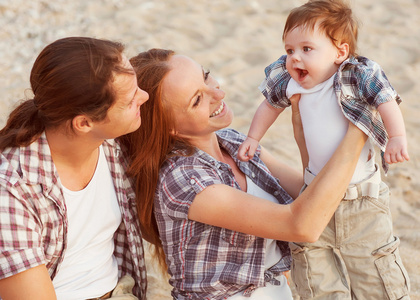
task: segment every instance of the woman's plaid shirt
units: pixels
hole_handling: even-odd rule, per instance
[[[240,291],[248,290],[265,285],[265,281],[269,281],[272,275],[278,274],[289,269],[291,260],[287,242],[277,241],[283,256],[281,260],[266,273],[264,269],[265,249],[265,239],[250,235],[208,225],[194,221],[188,219],[188,210],[196,195],[212,184],[224,184],[240,190],[239,185],[235,180],[230,166],[216,160],[205,152],[198,150],[191,156],[184,156],[180,155],[169,158],[162,166],[156,192],[155,205],[155,214],[171,277],[170,282],[174,288],[172,292],[175,299],[223,299]],[[219,143],[232,157],[242,172],[263,189],[276,197],[279,203],[289,203],[293,200],[283,189],[277,179],[273,177],[259,157],[260,153],[260,147],[251,162],[242,162],[237,159],[237,152],[239,147],[244,140],[245,136],[231,129],[226,129],[217,132]]]

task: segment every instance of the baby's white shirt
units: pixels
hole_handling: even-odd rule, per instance
[[[308,168],[314,175],[318,174],[331,157],[347,132],[348,126],[348,120],[344,115],[338,102],[337,96],[333,88],[334,76],[310,89],[305,89],[301,86],[292,78],[289,81],[286,92],[288,99],[295,94],[301,94],[301,98],[299,102],[299,106],[307,149],[309,157],[309,163]],[[373,146],[369,139],[368,139],[361,153],[354,173],[350,183],[353,184],[362,181],[375,171],[375,163]]]

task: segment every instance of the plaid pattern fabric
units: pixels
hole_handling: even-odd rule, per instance
[[[0,279],[11,276],[41,264],[45,264],[51,277],[54,277],[63,259],[67,244],[66,236],[68,223],[64,198],[58,176],[53,162],[48,144],[44,132],[39,139],[26,147],[14,148],[7,148],[0,155]],[[141,299],[145,299],[147,281],[142,241],[136,214],[135,196],[131,183],[127,177],[124,170],[126,162],[116,142],[111,140],[103,142],[103,149],[109,165],[122,215],[123,221],[115,234],[115,255],[118,261],[120,275],[129,274],[135,279],[136,285],[133,292]]]
[[[188,210],[196,195],[209,186],[215,184],[223,184],[240,189],[229,166],[216,160],[205,152],[198,149],[192,156],[183,156],[175,151],[173,156],[166,161],[161,169],[155,201],[155,214],[171,277],[170,282],[174,288],[172,294],[175,299],[222,299],[253,286],[263,286],[272,277],[264,275],[265,239],[242,233],[193,221],[188,219]],[[280,203],[289,203],[293,200],[283,189],[277,180],[270,173],[259,157],[260,148],[250,162],[240,162],[236,157],[239,147],[246,137],[231,129],[226,129],[217,132],[219,143],[231,156],[243,172],[260,187],[277,198]],[[277,274],[289,269],[291,260],[287,242],[277,241],[284,257],[269,270]]]
[[[380,104],[393,100],[401,103],[401,98],[390,84],[383,70],[377,63],[362,56],[351,57],[341,64],[334,78],[334,89],[337,95],[338,101],[344,115],[353,123],[373,140],[380,149],[383,156],[388,139],[383,123],[377,109]],[[260,90],[270,104],[277,108],[284,108],[290,106],[290,102],[286,95],[286,91],[288,83],[291,77],[286,68],[286,55],[284,55],[265,68],[265,73],[266,77],[259,87]],[[388,169],[388,164],[384,161],[382,156],[382,167],[386,173]]]

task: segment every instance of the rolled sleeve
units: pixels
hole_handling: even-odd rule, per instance
[[[45,260],[43,250],[42,248],[35,248],[31,249],[24,249],[9,251],[3,251],[0,255],[0,279],[6,278],[42,264],[45,264]]]
[[[31,209],[25,206],[26,201],[16,198],[6,191],[5,187],[1,186],[2,191],[0,194],[1,207],[0,208],[1,223],[0,232],[0,279],[9,277],[16,274],[42,264],[46,264],[45,254],[42,245],[42,240],[41,229],[34,214],[31,213]]]
[[[398,104],[400,104],[402,100],[396,91],[391,85],[388,79],[380,65],[373,61],[364,58],[360,58],[362,64],[356,65],[355,73],[357,74],[358,84],[357,89],[358,87],[359,98],[365,101],[376,108],[381,104],[391,101],[397,101]]]
[[[196,195],[203,191],[206,188],[214,184],[223,184],[216,172],[212,168],[205,166],[192,166],[184,165],[182,166],[178,166],[170,172],[166,174],[162,181],[162,188],[163,198],[162,196],[163,204],[166,208],[165,212],[170,216],[176,218],[186,219],[188,215],[188,211]]]
[[[265,74],[266,76],[262,83],[260,84],[259,89],[264,96],[271,105],[276,108],[285,108],[291,105],[289,100],[286,95],[287,86],[291,78],[290,74],[287,72],[286,65],[286,56],[284,55],[274,62],[265,68]]]

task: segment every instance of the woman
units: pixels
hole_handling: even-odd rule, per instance
[[[34,98],[23,102],[10,114],[7,124],[0,132],[0,299],[107,299],[118,295],[119,299],[145,299],[146,293],[146,273],[140,229],[135,217],[133,189],[125,172],[126,163],[119,145],[112,139],[135,130],[141,125],[140,107],[148,98],[148,94],[138,88],[135,74],[131,65],[123,53],[123,45],[109,41],[80,37],[59,39],[42,50],[32,68],[30,80]]]
[[[168,265],[173,299],[291,299],[291,292],[282,273],[288,270],[291,262],[288,244],[281,241],[315,241],[327,224],[344,193],[355,166],[353,160],[359,153],[366,139],[363,134],[353,127],[349,127],[348,133],[334,156],[313,183],[299,196],[299,192],[303,182],[301,174],[277,161],[264,148],[259,148],[255,157],[249,162],[240,162],[237,158],[237,151],[246,136],[225,128],[231,124],[233,114],[223,99],[225,95],[214,78],[198,64],[189,58],[166,50],[152,49],[135,57],[130,60],[136,72],[139,86],[149,93],[150,99],[142,110],[143,124],[141,128],[124,139],[130,153],[131,162],[130,173],[136,175],[138,207],[143,236],[156,246],[156,255]],[[299,145],[303,141],[300,130],[296,127]],[[305,153],[301,156],[305,165],[307,161]],[[299,117],[295,108],[295,119]]]

